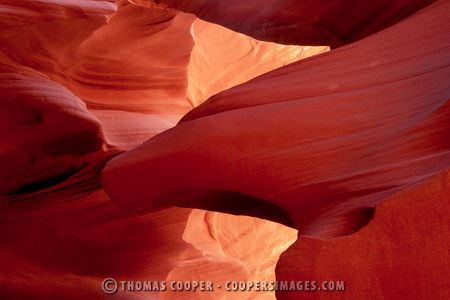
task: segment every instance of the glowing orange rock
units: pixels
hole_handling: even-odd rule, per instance
[[[286,46],[273,43],[262,42],[224,28],[198,19],[192,24],[191,31],[195,44],[191,54],[188,73],[188,87],[187,96],[195,108],[210,97],[222,91],[247,81],[274,69],[302,59],[328,51],[330,47],[324,46],[320,47]]]

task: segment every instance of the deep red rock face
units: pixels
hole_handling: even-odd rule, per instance
[[[238,31],[263,40],[268,40],[286,44],[329,45],[333,47],[338,46],[360,39],[390,26],[430,4],[434,0],[382,0],[376,1],[342,0],[317,1],[305,0],[250,0],[246,1],[234,0],[143,0],[133,0],[132,2],[142,5],[147,5],[151,2],[195,14],[201,18],[211,22],[215,22]]]
[[[0,0],[0,277],[0,299],[433,299],[449,299],[449,225],[450,109],[450,1],[278,1],[188,1]],[[119,290],[113,296],[102,291],[102,281],[106,278],[129,281],[212,281],[214,291],[153,291]],[[296,290],[226,291],[227,281],[268,282],[300,282]],[[325,291],[324,281],[342,281],[346,291]]]

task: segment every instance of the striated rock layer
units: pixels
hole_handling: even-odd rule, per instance
[[[0,0],[0,299],[275,299],[324,298],[360,299],[369,296],[375,299],[448,299],[448,184],[449,154],[450,38],[449,1],[330,1],[325,4],[312,1],[265,1],[35,0]],[[119,292],[110,296],[101,291],[101,281],[109,276],[120,280],[211,280],[218,286],[229,280],[256,281],[289,280],[345,280],[346,292],[245,291],[229,292],[219,288],[211,292]]]
[[[377,204],[387,199],[405,198],[413,201],[417,198],[424,202],[420,207],[406,210],[404,220],[430,222],[431,242],[436,248],[448,244],[448,229],[442,225],[449,221],[441,216],[448,214],[448,206],[432,203],[446,200],[441,191],[434,188],[434,176],[450,167],[449,146],[449,88],[450,68],[449,35],[450,21],[446,13],[450,8],[450,1],[440,1],[410,18],[364,40],[319,56],[286,66],[219,94],[186,115],[177,126],[109,162],[103,173],[104,186],[112,199],[125,208],[178,206],[203,208],[275,219],[299,228],[301,236],[330,239],[353,233],[371,221]],[[400,280],[398,292],[392,284],[378,284],[376,297],[412,296],[407,289],[410,276],[433,271],[435,275],[426,275],[417,283],[424,297],[441,298],[449,291],[444,289],[449,260],[435,252],[429,253],[432,257],[418,267],[416,260],[429,251],[427,242],[414,243],[414,239],[427,234],[425,230],[411,225],[407,228],[389,229],[395,214],[389,213],[389,221],[374,221],[386,231],[371,249],[366,236],[357,242],[361,233],[347,238],[355,243],[344,242],[330,253],[321,251],[336,244],[340,239],[316,242],[315,248],[303,244],[303,237],[284,255],[277,270],[279,279],[347,279],[354,291],[341,296],[357,299],[368,292],[371,281],[382,276],[385,269],[390,274],[388,278]],[[272,210],[260,209],[272,203],[284,210],[275,217]],[[296,293],[277,293],[280,299],[299,299]],[[411,191],[415,197],[395,196],[420,185]],[[434,289],[425,291],[429,279]],[[353,261],[359,257],[358,263],[347,266],[346,262]],[[369,258],[364,256],[367,251],[375,251]],[[404,210],[397,208],[396,212],[401,216]],[[390,259],[389,263],[379,263],[383,259]],[[410,256],[411,260],[395,259]]]
[[[184,277],[186,268],[205,271],[211,277],[217,276],[217,266],[229,266],[234,273],[223,273],[222,278],[243,273],[247,279],[273,278],[275,263],[282,251],[295,240],[295,231],[266,221],[199,211],[191,215],[191,210],[173,208],[156,212],[125,213],[116,208],[102,189],[99,173],[106,161],[119,153],[116,149],[125,150],[174,125],[189,109],[205,100],[209,96],[285,64],[328,50],[328,47],[287,46],[262,42],[213,24],[198,20],[192,15],[134,6],[123,1],[82,1],[36,1],[31,6],[29,1],[0,1],[2,27],[0,57],[0,134],[0,231],[2,238],[0,244],[0,294],[3,299],[97,299],[113,297],[117,299],[176,298],[180,294],[138,293],[120,293],[112,297],[101,292],[101,281],[108,276],[121,280],[161,280]],[[204,253],[203,243],[190,234],[194,228],[206,234],[208,227],[220,225],[211,241],[220,250]],[[286,233],[264,241],[266,248],[258,250],[259,259],[255,260],[255,247],[237,252],[250,241],[256,241],[269,232]],[[210,38],[223,45],[219,52],[211,52]],[[211,76],[216,78],[213,85],[203,85]],[[247,236],[248,242],[238,242],[242,235]],[[242,68],[249,68],[237,76]],[[188,275],[195,279],[195,271]],[[207,222],[202,214],[208,214]]]
[[[85,102],[89,108],[100,120],[108,143],[123,149],[128,149],[173,126],[184,114],[213,94],[243,82],[275,68],[327,50],[327,47],[316,47],[287,46],[261,42],[210,23],[199,21],[192,15],[159,9],[135,6],[126,1],[117,1],[117,9],[109,1],[85,1],[77,4],[63,1],[52,6],[46,2],[40,2],[36,10],[25,6],[30,1],[20,0],[13,4],[5,3],[5,30],[0,35],[4,45],[0,55],[0,61],[6,64],[26,66],[43,73],[68,88]],[[15,26],[19,21],[23,22],[25,8],[46,21],[33,20],[22,26]],[[213,84],[205,84],[212,76],[216,77]],[[213,44],[224,45],[210,51]],[[53,7],[60,3],[62,13]],[[246,72],[236,75],[243,68],[249,68]]]
[[[104,185],[111,198],[125,208],[178,206],[218,209],[239,213],[247,202],[257,206],[266,201],[282,208],[302,234],[329,238],[351,233],[367,223],[372,216],[374,206],[384,199],[450,167],[448,109],[450,68],[449,35],[449,21],[445,12],[450,6],[447,1],[442,1],[409,19],[369,38],[337,50],[283,67],[214,96],[202,105],[188,113],[177,126],[109,162],[103,173]],[[414,40],[416,47],[409,47]],[[229,204],[241,201],[240,205]]]

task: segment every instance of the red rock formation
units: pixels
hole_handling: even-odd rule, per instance
[[[282,65],[327,49],[305,49],[300,46],[284,46],[260,42],[215,25],[198,21],[199,39],[192,37],[194,16],[138,7],[120,1],[117,15],[114,5],[108,1],[54,2],[38,1],[31,7],[29,1],[1,1],[2,25],[0,58],[2,87],[0,91],[0,131],[2,138],[0,146],[0,185],[1,259],[0,294],[7,299],[80,299],[97,299],[106,295],[99,289],[103,278],[113,276],[122,279],[162,280],[180,274],[173,267],[180,261],[205,259],[204,255],[182,238],[190,210],[171,209],[153,213],[144,212],[128,215],[118,211],[100,188],[99,172],[106,161],[116,154],[106,143],[126,149],[172,126],[192,105],[187,93],[194,95],[196,103],[204,102],[206,95],[220,91]],[[194,65],[219,69],[226,62],[204,52],[208,37],[217,36],[214,41],[224,44],[228,60],[239,64],[225,72],[215,85],[204,90],[199,83],[205,81],[204,75],[194,70]],[[228,259],[247,269],[246,259],[228,254]],[[273,274],[274,263],[283,248],[279,247],[280,251],[270,254],[269,274]],[[231,232],[237,223],[228,221],[219,232]],[[269,224],[262,221],[254,223],[252,229],[262,231]],[[143,295],[126,293],[117,297],[125,299],[140,299]],[[252,67],[240,76],[231,76],[233,69]],[[192,226],[207,228],[210,224],[196,221],[191,217]],[[242,45],[251,45],[256,51],[241,52]],[[215,214],[214,220],[229,220],[233,217]],[[216,270],[216,256],[210,265],[212,271]],[[292,242],[294,236],[288,234],[284,237]],[[256,267],[252,259],[248,266]],[[197,58],[191,59],[192,49]],[[155,298],[159,293],[150,293]]]
[[[103,140],[100,125],[94,116],[88,112],[84,103],[67,89],[35,72],[22,68],[9,69],[0,67],[0,74],[3,85],[0,91],[1,104],[0,111],[0,134],[2,138],[0,146],[0,179],[2,183],[0,187],[0,195],[5,195],[30,191],[69,177],[83,167],[83,163],[79,156],[102,150]],[[64,130],[53,130],[56,128],[64,128]]]
[[[10,2],[6,1],[4,5],[6,13],[4,23],[7,29],[0,34],[4,45],[0,60],[9,65],[22,65],[44,73],[68,88],[85,102],[93,113],[100,119],[108,143],[124,149],[128,149],[173,126],[192,107],[204,101],[206,97],[280,66],[326,50],[324,47],[305,49],[299,46],[285,46],[260,42],[215,25],[204,22],[196,22],[197,39],[193,36],[195,16],[156,8],[151,9],[132,5],[126,1],[118,1],[118,12],[113,15],[115,7],[109,1],[57,2],[59,10],[46,2],[38,2],[35,9],[26,6],[29,1]],[[221,74],[213,85],[205,84],[213,70],[219,70]],[[211,51],[208,39],[223,45],[219,51]],[[21,27],[11,27],[25,22],[25,12],[36,17]],[[223,63],[236,65],[227,71],[223,70]],[[236,76],[236,69],[249,68],[246,72]],[[27,36],[27,40],[17,38]],[[218,60],[226,52],[227,56]]]
[[[305,234],[321,237],[333,237],[354,232],[369,221],[375,205],[387,197],[411,186],[450,166],[449,144],[446,138],[450,129],[445,121],[448,116],[448,69],[449,53],[446,49],[449,45],[448,22],[445,12],[449,4],[440,2],[415,16],[367,39],[329,53],[283,67],[237,87],[220,93],[186,115],[178,126],[109,162],[103,174],[105,187],[112,199],[125,207],[139,207],[149,205],[153,207],[180,206],[221,209],[225,207],[238,214],[242,206],[231,207],[230,202],[260,199],[283,208],[297,227]],[[416,47],[410,47],[412,41],[416,42]]]
[[[232,207],[231,203],[251,198],[272,202],[285,210],[303,235],[330,238],[351,233],[361,228],[372,218],[374,206],[384,200],[401,197],[405,201],[381,220],[375,219],[373,226],[344,240],[336,239],[329,241],[302,238],[283,257],[278,268],[278,279],[301,280],[338,279],[347,280],[349,293],[340,294],[344,298],[356,299],[368,294],[373,287],[371,283],[387,271],[389,276],[377,285],[378,297],[412,297],[409,284],[415,282],[425,298],[443,298],[448,291],[444,290],[448,260],[444,254],[434,254],[427,241],[438,247],[448,244],[448,230],[441,209],[448,213],[448,206],[442,205],[444,191],[436,190],[433,175],[449,168],[448,117],[448,101],[449,21],[446,14],[450,6],[449,1],[440,1],[408,20],[359,42],[323,55],[284,67],[237,87],[221,93],[188,114],[178,126],[110,162],[104,172],[104,183],[112,198],[126,208],[150,205],[154,207],[177,205],[219,209],[226,208],[241,214],[241,206]],[[403,212],[406,201],[422,200],[420,207],[408,209],[400,220],[411,223],[416,219],[423,223],[430,222],[432,238],[416,243],[416,239],[427,234],[427,227],[403,226],[394,227],[391,232],[390,226]],[[278,293],[279,299],[298,299],[299,293]],[[432,256],[418,267],[416,261],[430,251]],[[369,238],[376,244],[373,254],[366,258],[361,253],[371,252]],[[420,281],[407,279],[432,271],[436,272],[433,276],[424,275]],[[399,196],[392,196],[419,184],[423,185]],[[223,203],[214,202],[223,191]],[[313,294],[309,297],[327,297],[327,294]],[[438,203],[424,201],[433,196]],[[412,260],[401,259],[406,255],[411,256]],[[123,184],[125,177],[134,179]],[[301,243],[310,240],[313,246]],[[384,259],[390,263],[379,263]],[[243,213],[253,213],[251,209]]]
[[[215,1],[85,0],[0,0],[0,249],[0,299],[220,299],[274,299],[275,292],[227,292],[222,289],[199,293],[120,292],[110,296],[101,291],[101,281],[108,276],[121,280],[213,280],[216,285],[228,280],[346,280],[346,293],[314,293],[278,292],[278,299],[341,297],[345,299],[373,298],[420,298],[440,299],[448,296],[448,208],[449,129],[449,19],[450,1],[443,0],[423,9],[430,1],[332,1],[326,4],[309,1]],[[338,46],[370,36],[363,40],[311,59],[296,61],[327,51],[328,47],[298,46],[315,44]],[[260,217],[264,219],[189,209],[193,207]],[[268,220],[276,221],[299,229],[300,238],[296,242],[297,230]],[[212,21],[243,33],[238,33],[206,21]],[[299,45],[281,45],[272,42],[294,43]],[[414,16],[388,27],[418,11]]]
[[[322,281],[339,280],[345,281],[346,292],[277,292],[277,299],[361,299],[368,295],[374,299],[445,299],[449,297],[448,282],[450,260],[448,254],[448,245],[450,241],[449,228],[449,172],[445,171],[414,187],[391,197],[377,207],[376,215],[369,225],[353,235],[332,240],[322,240],[303,236],[281,257],[277,267],[277,279],[281,281],[289,280],[306,281],[317,280],[319,288]]]
[[[196,0],[131,0],[135,3],[142,5],[149,5],[156,2],[161,6],[173,8],[195,14],[204,20],[220,24],[236,31],[244,33],[262,40],[267,40],[287,44],[318,45],[330,45],[334,47],[360,39],[392,25],[436,0],[370,0],[366,1],[350,0],[313,1],[309,0],[251,0],[247,1],[233,0],[212,0],[208,1]]]

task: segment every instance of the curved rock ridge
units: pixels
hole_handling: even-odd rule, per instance
[[[75,173],[83,166],[83,162],[78,158],[89,153],[103,150],[104,141],[99,122],[86,108],[85,104],[67,89],[37,73],[24,69],[15,68],[14,73],[8,68],[0,67],[0,78],[3,84],[0,93],[1,102],[0,111],[0,133],[2,137],[0,145],[0,182],[0,196],[28,192],[65,179]],[[64,128],[64,131],[55,131],[54,128]]]
[[[262,1],[38,0],[0,0],[0,299],[238,299],[275,300],[275,292],[227,292],[220,288],[210,292],[121,292],[109,296],[101,290],[102,281],[109,276],[119,280],[212,280],[216,286],[230,280],[257,281],[288,280],[345,280],[346,292],[277,292],[277,299],[319,298],[432,299],[448,299],[448,232],[449,130],[450,0],[416,0],[370,1]],[[361,41],[328,52],[328,46],[281,45],[274,42],[340,46],[357,40]]]
[[[327,51],[328,47],[314,47],[286,46],[257,41],[219,26],[201,21],[196,21],[194,16],[165,10],[144,8],[124,3],[107,25],[100,28],[80,46],[75,55],[77,65],[71,67],[68,73],[71,78],[70,87],[87,102],[92,111],[101,119],[110,142],[126,149],[139,144],[154,135],[173,126],[188,111],[205,100],[211,95],[255,77],[278,67],[306,57]],[[131,128],[123,133],[123,126]],[[240,72],[242,68],[247,68],[247,72]],[[125,37],[122,29],[127,28]],[[233,67],[223,68],[224,64]],[[117,45],[124,37],[125,41]],[[149,30],[141,30],[144,26]]]
[[[108,143],[123,149],[130,149],[151,137],[173,126],[187,112],[213,94],[241,83],[278,67],[328,50],[327,47],[286,46],[258,41],[219,26],[202,21],[197,21],[195,16],[174,11],[132,5],[127,1],[117,1],[117,7],[108,1],[63,2],[37,2],[34,9],[26,5],[29,1],[18,1],[13,4],[9,2],[0,2],[3,9],[1,15],[8,29],[0,33],[4,46],[0,54],[0,60],[9,65],[23,65],[43,73],[68,88],[84,101],[101,122]],[[25,22],[27,13],[35,15],[27,25],[11,27],[18,22]],[[213,44],[220,45],[212,51]],[[25,41],[22,36],[29,36]]]
[[[199,262],[212,277],[220,266],[231,267],[231,272],[221,275],[253,279],[274,277],[274,267],[279,254],[296,239],[295,231],[267,221],[199,211],[191,215],[191,210],[173,208],[156,212],[142,212],[130,214],[118,210],[103,191],[99,175],[106,161],[118,153],[113,148],[128,149],[175,124],[187,111],[213,94],[248,80],[265,72],[305,57],[327,51],[328,47],[287,46],[261,42],[219,26],[198,20],[193,15],[133,6],[125,1],[55,1],[2,1],[0,5],[1,40],[0,57],[0,136],[0,233],[2,237],[0,252],[0,295],[6,299],[94,299],[111,298],[100,290],[102,279],[113,276],[120,280],[160,280],[183,277],[187,266],[200,270]],[[192,228],[206,232],[210,226],[218,226],[213,242],[224,250],[223,254],[203,253],[203,241],[191,237]],[[257,261],[251,248],[239,254],[232,248],[241,249],[250,241],[260,239],[272,231],[287,234],[263,239],[267,246],[259,252]],[[115,299],[161,299],[158,292],[148,293],[119,293]],[[217,52],[211,53],[210,37],[222,47]],[[214,85],[201,87],[208,78],[216,78]],[[247,238],[244,244],[237,239],[244,234]],[[233,63],[237,65],[224,70],[220,68]],[[163,294],[174,299],[180,295]],[[209,216],[205,223],[203,213]],[[206,71],[196,72],[197,67]]]
[[[251,0],[247,1],[235,0],[212,0],[208,1],[198,0],[132,0],[133,3],[145,6],[158,6],[164,9],[172,8],[194,14],[207,21],[219,24],[258,39],[286,44],[311,45],[329,45],[335,47],[355,41],[375,33],[400,21],[434,2],[436,0],[370,0],[366,1],[352,0],[333,0],[324,2],[311,0]]]
[[[15,26],[28,25],[57,20],[66,20],[76,18],[83,18],[93,20],[106,20],[108,16],[115,13],[116,9],[115,0],[85,0],[81,1],[71,0],[36,0],[32,2],[25,0],[1,0],[0,2],[2,19],[0,21],[1,26]]]
[[[440,1],[407,20],[369,38],[337,50],[283,67],[215,96],[185,116],[180,124],[134,149],[110,161],[103,172],[103,180],[106,191],[115,202],[126,208],[180,206],[221,210],[225,207],[227,212],[242,213],[240,209],[250,198],[274,204],[282,208],[302,234],[325,238],[330,238],[352,233],[368,222],[373,214],[373,207],[388,197],[448,168],[450,164],[448,135],[450,130],[448,125],[450,91],[448,87],[450,52],[446,50],[449,46],[449,19],[445,12],[450,8],[449,1]],[[250,207],[246,213],[255,215]],[[232,208],[232,203],[241,203]],[[416,46],[410,47],[413,40]]]
[[[1,51],[0,58],[4,63],[13,66],[25,66],[46,74],[53,80],[67,87],[87,104],[90,110],[99,118],[108,141],[112,145],[127,149],[174,125],[179,118],[192,107],[185,98],[187,81],[186,73],[193,44],[189,29],[195,17],[184,14],[172,13],[132,6],[126,1],[118,1],[117,6],[108,2],[108,6],[113,6],[114,10],[96,14],[89,11],[89,5],[93,2],[99,4],[98,0],[84,2],[64,2],[66,6],[52,5],[53,10],[40,11],[38,6],[34,13],[46,16],[44,21],[36,22],[17,27],[10,27],[0,33],[4,46]],[[52,11],[64,11],[64,9],[71,11],[62,18]],[[13,11],[19,19],[23,12],[18,9]],[[166,34],[174,37],[174,42],[167,42]],[[24,41],[18,37],[30,37]],[[173,47],[173,43],[178,43],[177,47]]]

